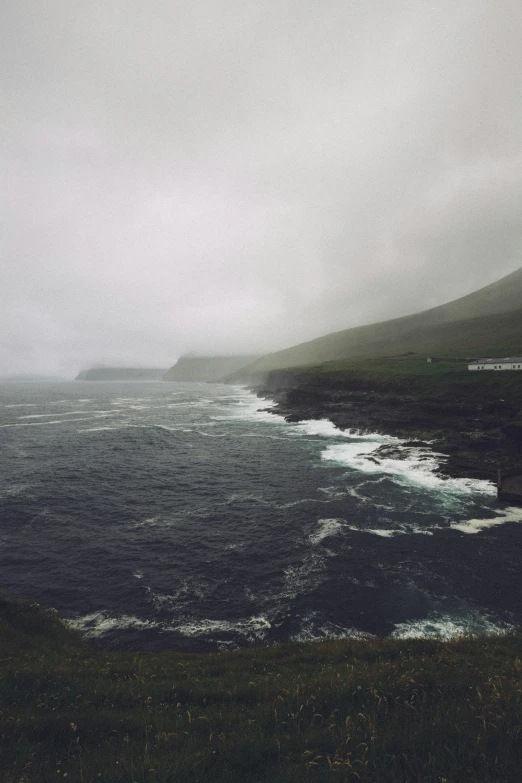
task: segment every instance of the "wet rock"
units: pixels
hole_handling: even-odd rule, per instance
[[[406,440],[400,444],[383,444],[368,458],[377,464],[383,459],[404,460],[412,458],[428,461],[436,455],[439,466],[437,474],[460,478],[477,478],[495,481],[498,466],[512,468],[518,465],[522,468],[522,423],[519,412],[507,408],[507,404],[439,399],[426,400],[421,395],[405,394],[373,388],[358,377],[350,385],[329,379],[319,379],[306,372],[295,373],[287,372],[284,377],[275,377],[269,385],[258,393],[274,400],[278,404],[270,411],[283,416],[290,422],[326,418],[345,431],[355,431],[361,434],[377,433],[395,436]],[[515,420],[507,424],[505,418],[508,414]]]

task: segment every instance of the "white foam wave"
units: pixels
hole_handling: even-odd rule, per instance
[[[295,634],[291,637],[291,641],[298,642],[302,642],[327,639],[344,639],[349,638],[364,639],[368,639],[372,638],[372,634],[361,631],[353,627],[344,627],[320,617],[317,613],[314,612],[307,615],[301,619],[299,632]]]
[[[259,398],[250,391],[241,390],[234,397],[236,403],[229,406],[220,406],[222,414],[211,417],[216,421],[224,421],[232,419],[259,422],[264,421],[274,423],[284,424],[284,421],[275,417],[270,411],[276,404],[272,401]]]
[[[383,435],[375,433],[362,433],[353,429],[341,430],[328,419],[320,419],[316,420],[308,420],[295,424],[295,429],[309,435],[327,437],[344,438],[348,438],[359,441],[368,441],[375,444],[380,445],[387,443],[391,444],[396,443],[401,443],[400,439],[393,436]]]
[[[522,522],[522,508],[509,507],[498,513],[494,518],[474,519],[451,523],[450,528],[469,534],[475,534],[480,532],[485,529],[495,526],[504,524],[508,522]]]
[[[230,413],[231,414],[217,416],[213,416],[212,419],[216,421],[224,421],[232,419],[240,419],[246,421],[252,421],[258,423],[262,422],[279,423],[277,419],[275,419],[274,415],[267,411],[259,408],[259,401],[256,404]]]
[[[179,625],[173,626],[173,630],[177,631],[185,636],[195,637],[200,636],[214,635],[222,633],[229,634],[238,634],[250,641],[261,641],[266,638],[267,631],[271,628],[271,624],[267,618],[262,615],[252,617],[240,620],[212,620],[208,619],[198,620],[193,620]]]
[[[341,491],[338,487],[332,486],[327,487],[317,487],[318,492],[322,492],[327,499],[334,499],[347,496],[347,491]]]
[[[263,641],[271,627],[269,620],[262,615],[254,616],[246,619],[226,620],[195,619],[180,623],[168,623],[151,620],[144,620],[133,615],[125,615],[113,616],[106,612],[100,611],[69,619],[68,624],[90,638],[97,638],[116,631],[135,630],[139,631],[157,628],[163,631],[173,631],[188,637],[197,637],[221,634],[230,634],[242,636],[248,641],[253,642]]]
[[[342,431],[337,428],[332,422],[327,419],[322,419],[320,420],[309,420],[297,423],[295,429],[309,435],[329,437],[342,435]]]
[[[165,522],[158,517],[151,517],[135,523],[131,527],[149,527],[164,526]]]
[[[435,473],[440,464],[440,455],[423,447],[408,447],[405,458],[371,455],[382,445],[382,441],[368,440],[369,441],[344,444],[331,444],[320,454],[323,460],[335,462],[367,474],[385,473],[400,483],[417,484],[429,489],[454,493],[478,493],[484,495],[495,496],[496,490],[492,482],[475,479],[465,479],[443,478]]]
[[[0,498],[15,497],[22,496],[26,494],[29,489],[29,485],[19,484],[14,484],[4,489],[0,490]]]
[[[326,557],[332,554],[327,550],[322,550],[320,554],[315,552],[308,556],[300,563],[294,566],[288,566],[283,569],[285,586],[281,597],[288,599],[294,599],[298,596],[316,588],[324,581],[324,574],[326,567]]]
[[[336,535],[347,525],[344,519],[326,518],[324,519],[318,519],[317,524],[318,530],[307,537],[314,546],[325,538]]]
[[[181,582],[173,594],[156,593],[149,587],[146,588],[152,602],[157,610],[162,611],[179,611],[181,607],[188,603],[193,603],[194,598],[201,599],[207,597],[211,594],[213,587],[212,583],[204,578],[189,577]]]
[[[354,526],[350,526],[350,529],[354,531],[366,533],[376,535],[382,537],[387,537],[389,538],[404,532],[400,530],[380,529],[364,529],[358,528]]]
[[[349,525],[348,528],[353,531],[361,533],[365,533],[382,537],[390,538],[399,535],[410,535],[414,534],[429,535],[433,535],[432,530],[425,529],[414,525],[401,527],[402,528],[388,528],[384,529],[374,528],[365,528]]]
[[[28,419],[47,418],[58,415],[64,415],[54,412],[53,413],[47,414],[35,414],[19,416],[16,418],[19,420]],[[78,413],[80,412],[75,412]]]
[[[239,542],[236,541],[229,543],[224,546],[224,549],[230,551],[241,551],[245,549],[246,547],[246,542]]]
[[[501,635],[515,631],[515,626],[503,621],[494,621],[477,612],[472,612],[467,615],[460,617],[448,615],[433,615],[424,619],[396,624],[391,636],[395,638],[433,638],[446,640],[463,636],[480,634]]]
[[[106,426],[99,426],[101,427],[86,428],[78,430],[79,433],[87,433],[105,431],[110,431],[120,429],[123,427],[121,426],[116,427]]]
[[[67,623],[88,637],[97,637],[102,636],[113,631],[130,630],[141,630],[151,628],[158,627],[158,623],[150,620],[143,620],[135,616],[129,615],[122,615],[117,617],[111,616],[104,612],[94,612],[81,617],[72,618],[67,621]]]

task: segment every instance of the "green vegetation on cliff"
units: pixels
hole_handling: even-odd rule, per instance
[[[4,783],[66,780],[70,783],[100,781],[183,783],[263,783],[371,781],[375,783],[445,783],[519,781],[522,764],[521,724],[522,710],[522,637],[464,638],[450,642],[427,640],[335,640],[208,654],[105,652],[89,648],[52,613],[36,605],[0,598],[0,780]]]
[[[497,469],[522,472],[522,371],[472,372],[467,369],[467,363],[449,359],[428,363],[425,357],[407,355],[398,357],[354,359],[289,370],[271,371],[259,393],[277,399],[277,412],[294,421],[306,419],[328,418],[342,429],[354,429],[397,436],[406,439],[429,439],[434,450],[447,456],[440,468],[445,474],[457,477],[472,477],[496,481]]]
[[[262,357],[243,372],[243,376],[254,379],[272,370],[361,357],[382,357],[404,353],[409,351],[425,355],[438,354],[454,357],[505,356],[522,354],[522,268],[515,272],[480,290],[452,302],[418,313],[386,321],[339,331]]]
[[[427,398],[440,398],[449,396],[453,399],[492,402],[506,395],[513,404],[522,407],[522,371],[493,371],[477,372],[468,370],[468,362],[453,358],[436,358],[431,362],[427,362],[425,355],[413,355],[377,358],[356,358],[347,360],[325,363],[316,367],[305,369],[310,378],[322,379],[320,382],[342,384],[368,384],[388,390],[418,392]]]
[[[224,382],[225,378],[233,373],[238,372],[241,368],[254,362],[258,357],[254,355],[241,355],[237,356],[183,356],[167,371],[162,380],[169,381],[200,382]]]

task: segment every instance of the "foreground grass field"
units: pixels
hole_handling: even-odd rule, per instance
[[[339,640],[209,654],[102,652],[89,648],[52,613],[36,605],[2,598],[0,604],[1,707],[0,712],[0,781],[7,783],[26,781],[99,781],[253,783],[352,781],[456,783],[521,780],[522,774],[522,640],[520,636],[464,639],[447,643],[425,640]]]

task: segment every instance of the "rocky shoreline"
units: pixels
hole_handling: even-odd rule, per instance
[[[414,449],[417,457],[429,459],[436,455],[439,463],[437,473],[443,477],[481,479],[496,482],[498,469],[522,471],[522,430],[512,422],[519,412],[516,404],[509,409],[509,403],[499,400],[492,404],[480,399],[467,400],[456,397],[433,399],[418,393],[374,388],[356,379],[349,383],[341,383],[305,373],[280,372],[271,374],[263,385],[254,389],[259,397],[274,400],[275,406],[268,409],[273,413],[293,422],[314,419],[327,419],[340,429],[395,436],[404,440],[399,444],[384,444],[371,455],[377,461],[384,458],[407,459]]]

